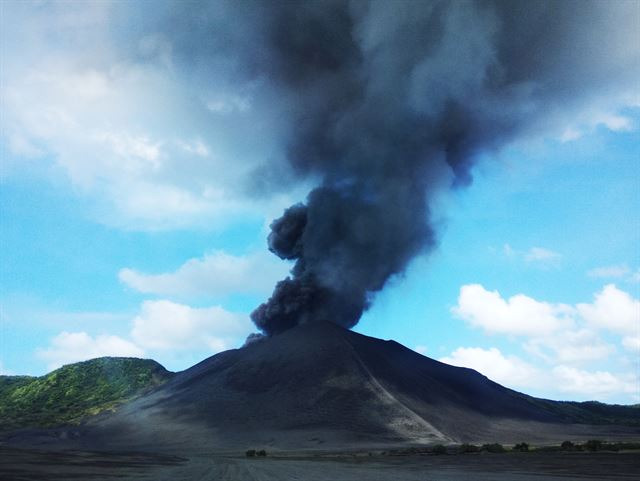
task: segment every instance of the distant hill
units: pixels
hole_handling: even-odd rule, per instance
[[[168,381],[174,375],[155,361],[132,358],[122,358],[104,357],[64,366],[42,377],[16,376],[0,376],[0,432],[23,427],[48,427],[66,424],[73,424],[88,416],[112,409],[126,401],[133,399]]]
[[[640,427],[640,405],[622,405],[608,404],[595,401],[580,402],[566,401],[554,401],[543,399],[531,398],[533,402],[547,410],[554,413],[563,421],[584,424],[606,425],[607,424],[616,425],[614,424]]]

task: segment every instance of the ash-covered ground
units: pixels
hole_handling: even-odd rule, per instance
[[[365,452],[319,453],[282,453],[261,458],[247,458],[241,453],[200,455],[188,458],[163,454],[133,453],[66,452],[29,450],[0,447],[0,479],[23,481],[80,479],[85,480],[133,479],[166,480],[265,481],[299,480],[310,481],[322,481],[326,480],[413,481],[437,480],[442,481],[520,481],[637,480],[640,469],[640,456],[635,452],[601,453],[522,453],[445,455],[439,456],[431,455],[391,456]]]

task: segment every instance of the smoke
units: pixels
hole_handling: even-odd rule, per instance
[[[637,105],[637,80],[640,63],[639,6],[636,0],[610,2],[595,0],[429,0],[310,0],[302,2],[220,0],[209,2],[172,2],[148,5],[129,4],[117,19],[121,29],[136,35],[121,38],[123,49],[141,37],[152,38],[160,32],[173,76],[188,75],[185,89],[215,98],[215,112],[224,112],[234,144],[241,146],[237,158],[256,157],[255,152],[243,152],[243,145],[263,146],[262,163],[244,165],[251,178],[246,190],[253,195],[287,191],[300,180],[315,185],[304,203],[292,206],[270,226],[269,249],[283,259],[296,261],[289,277],[277,283],[271,298],[251,314],[256,326],[268,336],[302,323],[325,319],[349,328],[356,323],[391,277],[401,273],[415,256],[431,251],[436,244],[434,196],[442,190],[470,185],[474,161],[482,154],[489,154],[516,140],[551,134],[557,137],[575,123],[594,126],[601,116],[622,105]]]
[[[270,336],[301,323],[326,320],[351,328],[391,276],[402,272],[413,257],[435,247],[430,200],[440,188],[469,185],[475,156],[502,146],[513,138],[555,124],[563,111],[572,112],[583,102],[608,93],[611,76],[624,74],[623,82],[632,78],[620,69],[622,58],[638,66],[638,52],[623,43],[634,39],[621,15],[625,12],[637,19],[637,4],[597,2],[464,2],[325,1],[270,7],[260,28],[264,44],[263,56],[254,67],[273,82],[290,106],[286,161],[297,176],[318,176],[320,185],[309,194],[305,204],[294,205],[270,225],[269,249],[283,259],[296,259],[290,276],[276,284],[272,297],[250,315],[258,328]]]

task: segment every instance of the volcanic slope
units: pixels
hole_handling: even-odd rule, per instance
[[[172,449],[233,449],[260,446],[277,449],[320,448],[423,443],[480,442],[555,442],[570,438],[605,437],[640,433],[637,426],[594,426],[575,423],[576,415],[567,415],[562,403],[537,399],[503,387],[470,369],[449,366],[416,353],[395,342],[368,337],[328,323],[311,323],[239,349],[219,353],[180,373],[151,393],[120,407],[116,413],[93,418],[86,426],[83,443],[93,439],[99,446],[158,448],[164,445]],[[622,414],[638,418],[639,410],[629,407]],[[584,414],[578,403],[571,403],[574,411]]]

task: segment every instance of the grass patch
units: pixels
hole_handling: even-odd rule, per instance
[[[123,402],[136,397],[166,382],[173,375],[155,361],[132,358],[117,358],[105,357],[64,366],[42,377],[14,376],[0,376],[0,429],[5,431],[26,427],[50,427],[66,424],[77,424],[84,418],[116,407]]]

